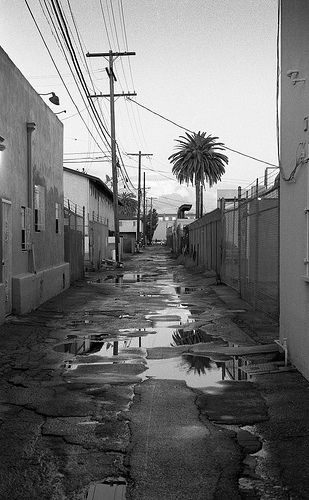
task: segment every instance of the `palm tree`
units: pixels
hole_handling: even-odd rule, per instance
[[[122,206],[120,208],[120,213],[123,215],[129,216],[136,217],[138,205],[138,202],[134,194],[130,192],[123,192],[120,196],[120,201],[122,202]]]
[[[201,197],[202,191],[207,181],[210,187],[211,187],[219,181],[225,172],[225,166],[228,162],[228,157],[218,151],[225,151],[223,143],[215,141],[219,138],[209,135],[207,136],[205,132],[200,132],[196,133],[186,133],[186,137],[180,135],[180,139],[176,140],[179,144],[175,147],[179,150],[168,158],[173,165],[172,171],[180,183],[195,184],[196,190],[196,218],[202,216]]]

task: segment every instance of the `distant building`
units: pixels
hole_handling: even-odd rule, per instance
[[[123,240],[123,253],[134,253],[137,240],[137,218],[132,218],[131,216],[127,216],[121,215],[119,222],[119,233]],[[140,232],[143,233],[143,223],[141,219],[140,224]]]
[[[69,286],[69,264],[64,262],[63,209],[63,126],[58,118],[31,86],[4,51],[0,47],[0,97],[1,103],[0,130],[0,248],[2,265],[0,267],[0,320],[10,313],[22,314],[34,309]]]
[[[165,241],[167,237],[167,229],[173,226],[174,226],[175,222],[177,219],[177,212],[172,212],[174,213],[159,213],[158,216],[158,224],[153,237],[153,241],[157,240],[160,241]],[[195,220],[195,214],[191,212],[185,214],[185,220],[191,221]]]
[[[225,202],[231,202],[236,198],[237,200],[238,194],[238,190],[236,189],[217,189],[217,206],[219,209],[220,205],[220,200],[223,199],[227,201]]]
[[[111,258],[111,246],[108,242],[108,238],[114,235],[114,220],[113,193],[101,179],[84,172],[63,167],[64,177],[64,199],[66,206],[69,204],[71,209],[74,209],[75,204],[80,213],[84,208],[85,218],[85,263],[91,267],[98,268],[102,259]]]

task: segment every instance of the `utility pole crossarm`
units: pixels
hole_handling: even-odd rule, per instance
[[[131,96],[135,96],[138,95],[134,92],[135,93],[129,93],[131,92],[125,93],[123,92],[118,94],[114,93],[114,97],[120,97]],[[96,94],[92,95],[89,95],[90,98],[109,97],[111,97],[110,94]]]
[[[107,57],[111,54],[116,57],[123,56],[132,56],[137,54],[134,52],[115,52],[109,51],[111,52],[101,53],[86,53],[86,57]]]
[[[127,153],[127,155],[132,156],[153,156],[153,154],[147,153]]]

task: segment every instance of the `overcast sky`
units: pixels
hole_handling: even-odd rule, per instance
[[[69,8],[70,7],[85,52],[130,51],[136,52],[135,56],[118,58],[114,65],[118,77],[114,91],[137,92],[136,101],[190,130],[203,131],[219,137],[228,147],[277,165],[275,119],[277,0],[87,0],[61,0],[62,5],[76,41],[77,36]],[[72,158],[74,153],[84,153],[83,158],[99,149],[82,122],[61,81],[31,17],[24,0],[1,0],[0,44],[38,93],[55,91],[61,102],[59,108],[49,104],[55,112],[67,110],[58,116],[64,123],[64,150],[66,158]],[[185,201],[193,201],[192,191],[180,186],[172,177],[168,156],[174,151],[175,141],[184,131],[121,97],[116,101],[116,136],[128,174],[133,184],[137,186],[137,157],[130,158],[124,153],[153,153],[152,159],[143,159],[148,195],[161,200],[154,200],[154,205],[160,212],[163,208],[161,196],[165,196],[165,210],[176,208]],[[91,131],[96,135],[63,55],[56,42],[43,11],[45,0],[28,0],[29,5],[58,67],[75,101]],[[218,189],[244,187],[263,175],[267,165],[228,151],[229,164]],[[97,59],[86,59],[91,69],[96,92],[109,93],[109,81],[105,70],[107,60]],[[65,164],[72,168],[85,168],[87,172],[105,179],[111,172],[109,163],[91,163],[86,161],[78,165]],[[204,198],[207,211],[215,206],[216,189]],[[109,101],[101,98],[102,111],[109,129]]]

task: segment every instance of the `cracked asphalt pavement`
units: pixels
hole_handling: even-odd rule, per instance
[[[108,268],[89,273],[85,279],[31,313],[20,317],[10,316],[0,328],[1,379],[0,384],[0,500],[86,500],[115,498],[132,500],[191,499],[287,499],[309,498],[309,384],[297,371],[270,375],[257,375],[250,381],[235,381],[226,376],[225,366],[232,358],[221,353],[229,345],[249,346],[269,343],[279,336],[274,321],[253,311],[227,287],[217,285],[215,275],[188,270],[171,258],[168,249],[154,246],[125,260],[123,269]]]

